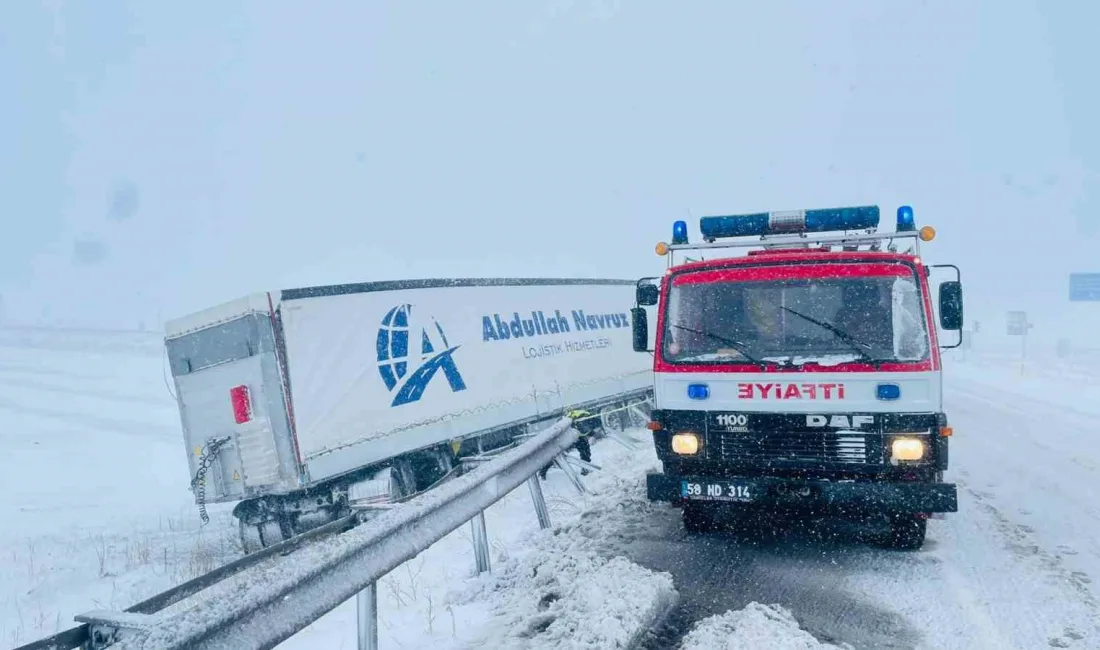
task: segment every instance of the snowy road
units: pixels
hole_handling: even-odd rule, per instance
[[[960,372],[946,380],[949,417],[955,427],[950,476],[960,485],[960,512],[930,523],[928,545],[919,553],[888,551],[860,541],[858,530],[827,523],[807,530],[780,529],[765,537],[723,532],[694,538],[683,532],[676,509],[660,508],[642,534],[626,537],[618,548],[641,566],[672,573],[682,605],[651,644],[652,648],[673,647],[694,621],[755,602],[780,604],[791,611],[803,627],[821,640],[861,648],[1100,648],[1100,603],[1093,579],[1100,577],[1100,506],[1095,498],[1100,487],[1100,402],[1062,401],[1071,387],[1041,381],[1048,396],[1029,382],[1001,374]],[[1073,394],[1094,390],[1096,385],[1077,383]]]

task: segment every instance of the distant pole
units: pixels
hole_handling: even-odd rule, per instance
[[[1023,328],[1023,333],[1021,337],[1021,367],[1020,365],[1021,375],[1025,374],[1026,361],[1027,357],[1027,345],[1028,331],[1031,327],[1031,323],[1025,322]]]

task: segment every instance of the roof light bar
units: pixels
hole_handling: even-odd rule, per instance
[[[701,217],[700,230],[705,240],[710,241],[720,238],[770,235],[792,233],[868,230],[877,229],[880,217],[878,205],[825,209],[782,211],[737,215]]]

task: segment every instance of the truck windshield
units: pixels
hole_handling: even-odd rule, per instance
[[[669,363],[728,363],[833,364],[854,361],[891,362],[913,362],[928,359],[930,348],[920,290],[913,277],[896,275],[806,278],[760,281],[701,279],[716,272],[710,271],[676,277],[670,289],[661,353]]]

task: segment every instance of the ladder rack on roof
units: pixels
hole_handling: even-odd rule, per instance
[[[814,210],[803,210],[706,217],[700,218],[700,228],[704,241],[696,245],[688,242],[686,221],[674,222],[672,245],[661,242],[657,247],[658,254],[667,256],[672,267],[674,251],[760,248],[766,250],[808,249],[814,247],[829,249],[839,246],[848,251],[855,251],[864,246],[873,251],[882,250],[883,242],[888,242],[887,251],[897,252],[897,240],[913,239],[915,243],[908,253],[919,255],[919,242],[933,240],[936,231],[928,225],[917,231],[911,206],[901,206],[897,212],[897,229],[892,232],[879,232],[879,206],[854,207]]]

